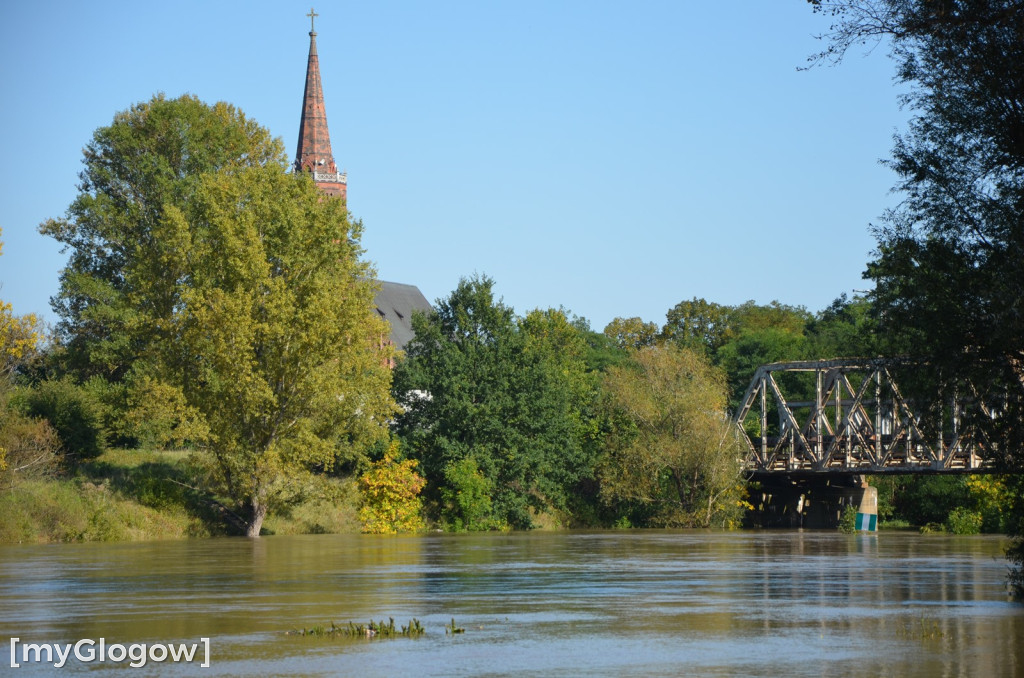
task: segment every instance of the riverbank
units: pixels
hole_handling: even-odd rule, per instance
[[[74,472],[60,477],[26,480],[0,491],[0,543],[29,543],[156,540],[229,535],[228,527],[213,504],[193,487],[198,472],[190,453],[177,451],[110,450],[94,460],[81,464]],[[351,480],[319,477],[311,480],[303,490],[304,501],[268,516],[263,534],[347,533],[359,531],[356,488]]]
[[[22,479],[12,487],[0,488],[0,543],[34,543],[141,541],[214,537],[235,534],[219,506],[206,494],[194,488],[203,487],[201,467],[190,452],[110,449],[95,459],[81,464],[73,471],[57,477]],[[302,501],[271,512],[264,523],[262,534],[271,535],[359,533],[363,527],[358,519],[359,497],[355,480],[318,476],[308,478],[301,490]],[[899,517],[889,516],[880,521],[879,529],[937,532],[959,532],[955,525],[939,522],[948,511],[941,506],[919,515],[929,520],[916,524]],[[535,525],[541,529],[562,529],[571,520],[548,515],[534,515]],[[893,479],[877,479],[891,504],[894,492]],[[993,476],[975,482],[992,485]],[[926,494],[923,498],[938,506],[936,499]],[[980,524],[963,533],[976,532]],[[988,504],[999,505],[1001,501],[992,500]]]

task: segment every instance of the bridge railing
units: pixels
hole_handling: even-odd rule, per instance
[[[992,446],[972,429],[961,425],[964,408],[972,405],[968,400],[953,398],[947,403],[940,397],[922,406],[904,397],[893,375],[897,372],[911,373],[924,367],[907,362],[859,359],[775,363],[758,368],[734,419],[748,447],[747,470],[757,473],[850,473],[969,472],[987,469]]]

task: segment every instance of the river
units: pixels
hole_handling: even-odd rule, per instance
[[[172,675],[437,676],[928,676],[1024,676],[1024,607],[1007,600],[1002,539],[890,532],[864,536],[812,531],[715,532],[687,531],[611,531],[403,536],[328,535],[106,544],[0,546],[0,675],[51,675],[57,671],[44,655],[24,654],[26,644],[92,642],[71,653],[60,674]],[[427,630],[420,638],[301,637],[289,630],[390,618],[402,626],[416,617]],[[193,662],[161,661],[157,647],[173,643],[198,646]],[[101,639],[130,654],[122,660],[86,661]],[[145,666],[132,669],[129,644],[145,645]],[[445,632],[453,620],[462,633]],[[209,668],[200,666],[208,646]]]

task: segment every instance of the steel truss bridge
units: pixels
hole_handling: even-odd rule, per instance
[[[932,403],[916,403],[903,397],[893,374],[913,377],[913,372],[928,369],[926,365],[886,360],[847,359],[776,363],[758,368],[734,420],[748,446],[746,469],[754,474],[795,475],[909,473],[960,473],[983,472],[991,468],[988,458],[993,446],[969,427],[961,426],[965,407],[985,407],[968,399],[952,397],[947,403],[937,396]],[[813,400],[805,399],[813,391]]]

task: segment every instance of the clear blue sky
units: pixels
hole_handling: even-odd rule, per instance
[[[856,52],[840,67],[798,72],[829,24],[802,0],[742,0],[733,2],[561,0],[471,0],[334,2],[316,4],[318,47],[335,161],[349,176],[349,209],[365,223],[364,246],[381,279],[416,284],[430,300],[448,295],[462,276],[485,272],[496,280],[498,293],[519,312],[561,306],[589,319],[597,331],[618,315],[663,323],[667,309],[694,296],[725,304],[778,301],[819,311],[839,295],[868,287],[860,276],[874,246],[868,225],[899,198],[889,192],[896,176],[880,164],[905,121],[884,48],[865,58]],[[35,312],[54,322],[48,302],[67,257],[36,229],[40,221],[62,215],[75,195],[83,148],[96,128],[110,123],[115,113],[158,92],[231,102],[283,140],[294,156],[309,40],[309,1],[163,2],[0,2],[0,122],[4,151],[0,165],[0,221],[6,248],[0,260],[0,295],[19,313]]]

